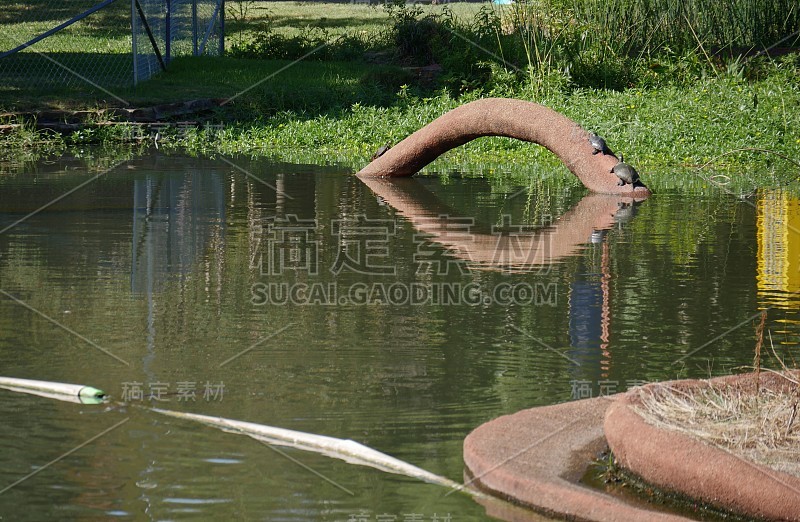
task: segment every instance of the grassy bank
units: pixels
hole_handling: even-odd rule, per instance
[[[673,182],[711,160],[714,173],[749,180],[785,180],[798,173],[798,166],[773,154],[750,151],[714,159],[725,151],[741,148],[771,149],[795,159],[800,146],[800,135],[793,131],[800,123],[800,88],[787,85],[788,78],[775,76],[757,83],[740,82],[734,79],[709,79],[689,88],[667,87],[655,90],[597,91],[583,90],[544,98],[500,91],[452,97],[446,94],[430,98],[399,95],[400,100],[388,107],[365,106],[357,103],[336,113],[301,118],[295,113],[280,113],[262,120],[228,127],[221,133],[203,131],[176,138],[176,142],[193,150],[252,154],[291,149],[313,150],[336,155],[353,155],[364,162],[382,143],[395,143],[444,112],[474,98],[484,95],[520,97],[545,104],[605,136],[614,149],[622,151],[645,170],[668,177]],[[443,159],[452,162],[484,162],[523,166],[541,162],[553,166],[558,161],[545,149],[514,140],[485,137],[448,153]]]
[[[395,143],[443,113],[479,96],[513,96],[543,103],[606,137],[609,143],[637,165],[655,189],[703,190],[711,186],[709,179],[728,184],[735,192],[749,192],[755,187],[789,183],[800,175],[800,166],[771,152],[748,151],[717,157],[733,149],[755,148],[769,150],[797,160],[800,149],[800,135],[794,129],[800,128],[800,87],[787,75],[776,74],[756,83],[734,78],[708,78],[690,87],[665,87],[657,89],[581,90],[541,97],[522,92],[495,91],[474,92],[456,97],[444,92],[423,98],[402,88],[376,105],[365,101],[371,96],[355,74],[345,75],[346,68],[323,62],[303,65],[296,75],[287,75],[279,87],[266,91],[270,101],[235,101],[227,112],[242,118],[226,122],[222,128],[160,130],[159,146],[205,154],[222,153],[285,158],[300,151],[357,167],[364,165],[377,148],[386,143]],[[432,171],[463,169],[478,173],[513,172],[524,177],[534,165],[567,175],[554,156],[541,147],[510,139],[482,138],[450,152],[431,166]],[[82,147],[97,142],[113,147],[122,142],[144,143],[154,136],[133,133],[128,126],[88,129],[69,136],[51,135],[37,145],[38,134],[29,132],[8,137],[7,155],[18,154],[20,148]],[[307,104],[303,109],[259,110],[260,103],[274,105],[286,102]],[[309,71],[329,80],[303,88],[303,77]],[[325,110],[317,106],[323,94],[339,100],[336,108]],[[231,76],[220,73],[220,94]]]
[[[383,143],[394,143],[446,111],[476,98],[491,96],[522,98],[547,105],[603,136],[644,172],[653,188],[705,189],[719,182],[741,193],[760,186],[791,183],[800,173],[800,166],[790,160],[800,158],[800,59],[797,53],[751,56],[799,20],[791,10],[781,23],[757,17],[755,0],[742,0],[730,9],[739,16],[726,20],[705,15],[698,0],[681,12],[680,3],[608,0],[609,18],[580,0],[552,0],[501,7],[477,4],[371,7],[364,5],[251,2],[228,2],[228,57],[176,58],[168,71],[136,87],[109,88],[115,96],[135,107],[200,98],[220,98],[232,101],[202,119],[214,127],[160,129],[159,145],[201,153],[289,156],[303,152],[358,167]],[[490,138],[478,140],[447,154],[431,167],[434,172],[463,169],[499,176],[513,172],[523,178],[534,168],[559,172],[555,158],[541,147],[506,139]],[[140,145],[153,138],[124,125],[90,128],[71,135],[35,132],[26,126],[0,136],[5,158],[96,143]],[[83,86],[58,88],[6,83],[0,87],[0,109],[7,111],[48,108],[79,109],[121,105],[121,101]],[[417,67],[437,63],[442,69],[437,78],[421,78]],[[683,21],[672,25],[662,23],[668,14]],[[764,149],[772,152],[750,150],[719,156],[734,149]],[[5,122],[19,122],[9,115]]]

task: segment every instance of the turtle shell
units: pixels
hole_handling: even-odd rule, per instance
[[[371,160],[374,160],[380,157],[384,154],[391,148],[391,144],[386,144],[386,145],[379,147],[373,156],[372,156]]]
[[[640,178],[634,167],[621,161],[613,167],[612,171],[621,181],[620,185],[627,184],[634,184],[638,182]]]
[[[606,154],[608,149],[605,140],[601,137],[595,134],[590,134],[588,140],[591,146],[595,149],[593,154],[601,153]]]

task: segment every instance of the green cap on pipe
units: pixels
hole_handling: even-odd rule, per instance
[[[90,386],[85,386],[78,391],[78,396],[82,398],[99,399],[103,399],[108,395],[103,391],[98,389]]]

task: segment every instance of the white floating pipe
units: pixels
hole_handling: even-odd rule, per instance
[[[21,393],[26,393],[63,401],[80,403],[85,404],[97,404],[102,402],[108,395],[101,390],[90,386],[43,381],[14,378],[0,377],[0,388],[2,388]]]
[[[482,493],[472,490],[465,489],[463,485],[444,477],[432,473],[413,465],[353,441],[258,424],[216,417],[158,409],[152,409],[152,411],[173,417],[190,420],[217,427],[225,431],[247,435],[258,440],[273,444],[295,448],[316,453],[343,460],[349,463],[372,467],[386,472],[404,475],[455,490],[462,490],[474,496],[484,497]]]
[[[371,467],[386,472],[403,475],[446,487],[454,491],[463,491],[475,497],[491,498],[476,490],[466,489],[463,485],[353,441],[253,423],[203,415],[149,408],[151,411],[176,418],[195,421],[222,429],[223,431],[246,435],[264,442],[312,452],[343,460],[349,463]],[[24,379],[0,377],[0,388],[65,401],[87,404],[103,403],[107,396],[106,392],[90,386]]]

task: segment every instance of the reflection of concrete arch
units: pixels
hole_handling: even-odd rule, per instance
[[[466,234],[453,233],[452,229],[443,228],[441,216],[449,213],[447,208],[429,191],[414,179],[388,179],[361,177],[362,181],[379,197],[398,211],[414,225],[416,229],[431,236],[432,240],[450,249],[453,255],[489,269],[521,269],[548,264],[576,253],[589,241],[595,231],[611,228],[615,221],[614,217],[623,205],[632,202],[630,197],[596,194],[589,194],[549,226],[532,231],[516,233],[512,236],[503,236],[471,232]]]
[[[579,359],[583,365],[574,369],[578,378],[607,378],[610,372],[611,354],[609,348],[609,332],[611,323],[610,302],[610,251],[604,232],[614,225],[634,218],[636,201],[628,197],[597,194],[588,194],[550,225],[527,233],[516,234],[513,240],[499,238],[496,234],[460,233],[442,226],[441,216],[448,214],[448,208],[416,179],[360,178],[380,198],[399,212],[418,230],[431,236],[432,240],[449,249],[452,255],[491,270],[524,269],[548,264],[576,254],[589,243],[597,243],[601,251],[599,266],[592,267],[592,276],[583,280],[576,279],[571,283],[569,309],[570,356]]]
[[[619,179],[610,171],[618,161],[615,155],[593,154],[594,149],[588,142],[589,133],[567,117],[539,104],[513,99],[487,98],[468,103],[443,115],[414,133],[371,162],[357,174],[361,177],[404,177],[412,175],[445,152],[479,137],[494,136],[509,137],[540,144],[558,156],[568,169],[580,179],[584,186],[597,193],[634,195],[641,200],[651,193],[645,186],[618,186]]]

